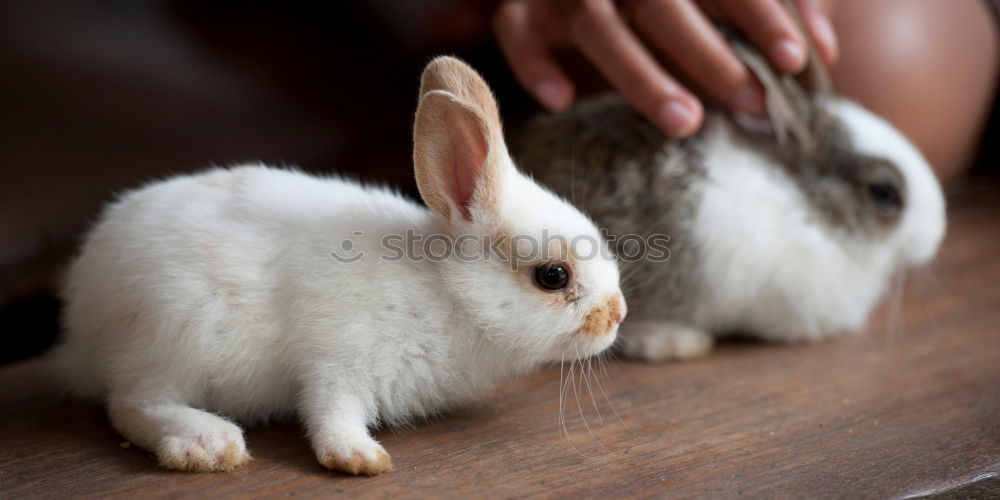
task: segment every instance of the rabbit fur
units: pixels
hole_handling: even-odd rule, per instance
[[[69,270],[63,292],[66,333],[55,355],[75,393],[105,400],[113,426],[128,440],[154,453],[164,467],[195,471],[231,470],[251,459],[237,422],[252,423],[299,414],[321,465],[354,474],[377,474],[391,469],[392,460],[368,429],[381,424],[397,425],[432,415],[483,393],[500,381],[545,363],[591,356],[610,346],[626,313],[616,260],[607,251],[592,259],[579,258],[562,243],[579,236],[605,246],[596,226],[576,209],[518,172],[505,147],[495,100],[485,82],[460,60],[441,56],[425,68],[414,130],[414,169],[420,191],[430,210],[383,188],[257,165],[178,176],[128,192],[104,211]],[[463,249],[464,261],[455,251],[437,259],[418,245],[405,259],[386,247],[384,237],[411,233]],[[569,269],[571,278],[563,289],[547,291],[534,282],[536,270],[554,260]],[[542,240],[548,232],[552,244],[538,252],[525,251],[513,235]],[[485,236],[517,254],[495,255],[481,243]]]

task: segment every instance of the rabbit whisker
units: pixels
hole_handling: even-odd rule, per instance
[[[560,368],[560,383],[559,406],[559,421],[561,432],[569,445],[576,453],[586,458],[591,458],[579,450],[576,446],[566,425],[565,412],[565,399],[569,391],[568,385],[571,381],[570,375],[574,372],[576,359],[571,359],[569,374],[564,377],[562,367],[564,362],[564,358]]]
[[[576,364],[580,370],[580,381],[576,380],[575,369],[570,373],[573,378],[573,385],[574,395],[578,409],[579,414],[586,429],[594,441],[601,445],[600,441],[593,432],[586,418],[582,408],[581,397],[581,392],[584,374],[583,360]],[[577,359],[580,359],[578,348],[577,350]]]
[[[630,430],[621,417],[608,395],[603,384],[600,380],[600,374],[595,375],[595,382],[598,386],[605,400],[612,411],[616,418],[627,431],[631,431]],[[601,372],[606,379],[611,379],[606,368],[606,356],[603,351],[597,358],[599,371]]]

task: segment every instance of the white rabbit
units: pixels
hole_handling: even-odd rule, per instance
[[[377,474],[392,468],[389,457],[367,428],[428,416],[489,389],[499,381],[547,362],[591,356],[610,346],[626,313],[616,261],[605,251],[590,259],[579,258],[567,242],[575,238],[605,244],[591,220],[517,171],[506,151],[494,97],[479,75],[457,59],[442,57],[431,62],[424,72],[414,132],[416,180],[430,211],[385,189],[260,166],[219,169],[158,182],[124,195],[106,210],[71,267],[64,290],[66,337],[56,353],[76,394],[105,399],[113,426],[130,441],[155,453],[162,466],[193,471],[231,470],[250,460],[240,427],[231,421],[256,422],[299,413],[317,457],[324,466],[355,474]],[[400,259],[403,237],[441,245],[416,245]]]

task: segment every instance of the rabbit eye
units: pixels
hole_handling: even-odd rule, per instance
[[[888,183],[878,183],[870,185],[868,189],[872,200],[879,206],[885,208],[899,208],[901,200],[898,190],[892,185]]]
[[[555,291],[563,289],[567,286],[571,275],[565,265],[548,263],[536,266],[534,276],[536,282],[542,289],[550,291]]]

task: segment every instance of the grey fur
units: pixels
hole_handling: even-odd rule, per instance
[[[692,288],[698,286],[693,271],[697,254],[689,235],[700,184],[704,182],[699,139],[672,141],[617,96],[605,95],[582,103],[569,112],[538,117],[512,145],[516,161],[523,169],[589,214],[603,230],[614,236],[663,234],[669,236],[669,260],[657,263],[655,273],[645,261],[622,262],[626,293],[629,298],[630,316],[659,318],[664,310],[683,316],[690,300]],[[620,255],[624,249],[619,245],[614,250]],[[646,304],[656,305],[656,310],[647,309]],[[643,297],[642,303],[632,297]]]

